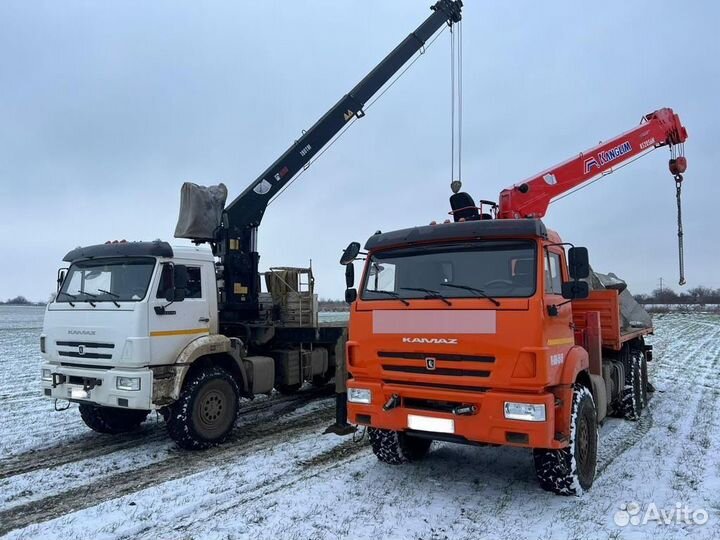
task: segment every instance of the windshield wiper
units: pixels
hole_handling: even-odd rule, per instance
[[[501,305],[498,300],[488,295],[484,290],[470,286],[465,285],[445,283],[441,283],[441,286],[456,288],[470,291],[476,293],[485,298],[489,300],[495,305],[499,307]]]
[[[410,305],[410,303],[406,300],[400,297],[398,293],[393,291],[377,290],[369,290],[365,292],[371,293],[384,294],[394,297],[403,303],[405,305]]]
[[[103,289],[98,288],[97,291],[111,296],[115,298],[120,298],[120,295],[117,294]],[[120,305],[115,299],[114,299],[112,300],[111,300],[119,309]]]
[[[97,298],[97,295],[87,292],[83,290],[79,290],[78,293],[87,295],[88,296],[92,298]],[[86,300],[92,307],[96,307],[96,305],[92,300],[88,299]]]
[[[61,294],[66,296],[72,299],[72,300],[76,300],[77,298],[77,296],[66,292],[65,291],[61,291],[58,293],[58,297]],[[75,304],[71,301],[69,299],[68,303],[72,306],[75,307]]]
[[[452,306],[452,303],[439,292],[434,290],[425,288],[405,287],[401,287],[401,289],[406,290],[424,292],[427,294],[426,298],[435,298],[439,299],[449,306]]]

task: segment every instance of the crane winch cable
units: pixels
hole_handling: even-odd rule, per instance
[[[462,20],[457,25],[457,33],[452,27],[450,30],[450,55],[451,109],[450,113],[451,125],[451,172],[450,179],[452,185],[461,185],[462,177],[462,137],[463,99],[462,64],[463,66],[462,49]],[[455,176],[455,166],[457,162],[457,179]]]

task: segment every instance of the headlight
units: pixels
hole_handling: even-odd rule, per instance
[[[46,335],[45,337],[44,335],[40,337],[40,349],[41,353],[45,353],[46,351]]]
[[[353,388],[348,388],[348,402],[366,404],[370,404],[372,400],[372,395],[371,391],[367,389]]]
[[[52,374],[51,369],[47,369],[43,368],[42,371],[42,375],[41,377],[43,381],[48,381],[48,382],[52,381]]]
[[[141,379],[138,377],[117,377],[116,382],[116,388],[120,390],[131,391],[136,391],[140,390],[141,384]]]
[[[538,422],[546,420],[546,410],[544,404],[530,404],[526,403],[504,402],[504,415],[506,419],[530,421]]]

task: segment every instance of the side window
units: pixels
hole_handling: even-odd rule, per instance
[[[545,258],[545,292],[553,294],[561,294],[561,286],[562,282],[561,269],[561,262],[559,254],[551,252]]]
[[[197,299],[202,298],[201,267],[196,267],[188,266],[188,281],[185,299]],[[172,277],[173,267],[169,264],[165,264],[163,268],[158,287],[156,297],[159,298],[165,298],[167,289],[172,285]]]
[[[188,272],[188,282],[186,292],[186,299],[197,299],[202,298],[201,269],[200,267],[189,267],[187,268]]]
[[[368,271],[366,290],[371,292],[374,291],[395,291],[395,265],[391,263],[380,263],[374,262]]]

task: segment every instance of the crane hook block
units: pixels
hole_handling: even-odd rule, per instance
[[[669,168],[671,173],[675,176],[679,175],[685,172],[687,168],[687,161],[684,156],[680,156],[669,160]]]

